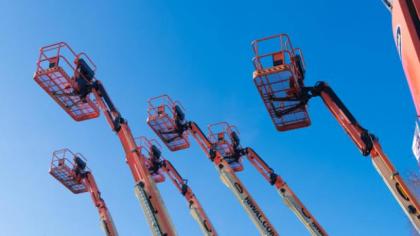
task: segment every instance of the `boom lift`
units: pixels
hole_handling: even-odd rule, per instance
[[[420,83],[418,79],[420,78],[420,1],[416,0],[382,0],[390,11],[392,15],[392,26],[394,38],[402,63],[405,74],[415,106],[417,115],[416,126],[412,149],[418,162],[420,159],[420,135],[419,128],[420,106]]]
[[[54,152],[49,173],[73,193],[78,194],[86,192],[89,192],[93,201],[99,212],[101,225],[107,236],[118,236],[118,233],[116,229],[110,213],[103,199],[90,169],[86,165],[86,160],[80,153],[74,154],[68,149],[62,149]]]
[[[172,236],[176,234],[164,204],[145,164],[145,158],[139,154],[134,138],[126,120],[122,116],[115,106],[101,82],[95,78],[96,66],[88,56],[84,53],[77,54],[65,43],[61,42],[41,48],[34,79],[75,121],[82,121],[98,117],[100,113],[99,110],[103,111],[107,121],[120,140],[126,155],[126,161],[129,166],[135,181],[135,192],[142,206],[153,235],[161,235]]]
[[[190,133],[205,153],[215,166],[218,171],[223,183],[233,192],[256,226],[261,235],[275,236],[279,235],[255,201],[248,192],[235,173],[235,169],[231,165],[214,146],[195,122],[186,120],[185,114],[180,103],[172,101],[166,94],[149,100],[148,114],[147,123],[171,151],[176,151],[188,148],[190,144],[188,137]]]
[[[325,236],[328,234],[312,215],[287,184],[251,147],[247,147],[243,148],[240,143],[239,132],[235,127],[225,122],[221,122],[209,126],[209,138],[214,147],[222,154],[225,160],[227,160],[230,165],[236,165],[238,171],[243,169],[241,162],[243,157],[246,157],[250,162],[267,181],[269,184],[273,185],[286,204],[294,213],[305,226],[312,235],[317,236]]]
[[[364,156],[370,155],[373,164],[396,199],[416,229],[420,231],[420,208],[419,203],[397,171],[383,151],[381,146],[377,137],[361,126],[358,122],[331,88],[324,82],[318,82],[314,87],[308,87],[304,86],[304,78],[305,70],[302,53],[293,48],[287,35],[281,34],[258,40],[253,42],[253,47],[255,54],[254,62],[255,70],[253,77],[258,89],[274,123],[279,131],[285,131],[302,127],[308,126],[310,123],[306,108],[308,101],[313,97],[320,96],[325,104],[336,119],[353,141]],[[280,49],[268,53],[260,54],[260,45],[273,40],[280,43]],[[283,55],[288,55],[288,59],[279,62],[277,59],[279,53]],[[283,40],[287,40],[287,44],[282,44]]]
[[[204,235],[209,236],[217,236],[217,233],[213,226],[211,222],[197,198],[190,187],[188,185],[186,179],[183,179],[179,173],[170,162],[163,157],[161,153],[161,149],[159,144],[154,140],[149,140],[145,137],[141,137],[136,139],[138,146],[139,151],[142,155],[146,157],[146,165],[154,181],[159,184],[165,181],[165,175],[169,177],[171,181],[182,195],[183,195],[189,206],[190,212],[193,217],[198,223]]]

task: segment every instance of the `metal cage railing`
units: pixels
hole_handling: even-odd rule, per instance
[[[148,100],[148,114],[147,123],[158,135],[165,144],[171,151],[175,151],[187,148],[191,145],[190,144],[188,138],[188,134],[182,131],[177,123],[183,121],[184,117],[178,117],[181,115],[183,116],[184,109],[180,103],[172,101],[170,97],[166,95],[160,95],[162,96],[155,97]]]
[[[46,46],[40,49],[40,54],[37,63],[37,68],[33,79],[76,121],[81,121],[98,117],[100,113],[93,96],[89,95],[85,97],[81,97],[79,93],[76,81],[76,76],[83,78],[83,74],[77,72],[77,63],[82,60],[86,63],[86,64],[93,72],[96,71],[96,67],[92,60],[84,53],[77,54],[64,42],[58,43]]]
[[[62,149],[53,152],[49,173],[60,182],[67,188],[72,192],[76,194],[87,192],[88,188],[82,180],[78,178],[75,172],[76,165],[74,162],[75,157],[81,158],[83,161],[87,161],[85,157],[79,153],[74,153],[67,149]],[[86,166],[85,171],[90,171]]]

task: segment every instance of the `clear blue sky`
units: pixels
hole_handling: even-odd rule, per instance
[[[148,227],[133,192],[133,180],[124,160],[124,154],[119,142],[102,117],[98,119],[80,123],[74,122],[32,79],[39,48],[50,43],[65,41],[78,51],[86,51],[98,65],[97,78],[102,80],[124,117],[128,119],[135,135],[155,136],[145,123],[147,98],[165,93],[182,102],[187,111],[188,118],[196,121],[204,128],[212,122],[227,121],[239,127],[243,144],[253,147],[286,181],[331,235],[409,235],[411,229],[407,219],[373,167],[369,159],[362,156],[318,98],[309,106],[313,124],[310,128],[284,133],[276,132],[253,83],[250,42],[254,39],[278,33],[289,33],[295,46],[303,48],[307,63],[307,83],[312,84],[319,80],[327,80],[364,126],[379,136],[386,152],[404,176],[418,168],[410,149],[415,117],[415,112],[392,37],[390,15],[379,1],[294,0],[226,1],[219,0],[205,1],[186,0],[182,1],[86,1],[26,0],[14,1],[0,0],[0,110],[1,114],[0,167],[1,190],[0,199],[0,235],[35,235],[44,236],[101,235],[97,213],[88,195],[73,195],[48,174],[51,153],[56,149],[67,147],[86,156],[111,211],[121,235],[150,235]],[[257,235],[257,231],[231,193],[220,181],[212,165],[194,142],[192,149],[174,153],[164,150],[164,154],[189,182],[221,235]],[[246,170],[239,174],[281,235],[308,235],[306,229],[284,205],[274,189],[246,163]],[[159,186],[179,235],[200,235],[199,228],[190,216],[184,200],[168,182]]]

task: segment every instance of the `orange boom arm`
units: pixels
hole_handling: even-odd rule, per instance
[[[364,156],[370,155],[374,166],[403,210],[406,214],[415,228],[420,232],[420,206],[415,196],[411,192],[389,159],[383,151],[378,139],[366,129],[362,127],[331,88],[324,82],[318,82],[316,86],[312,87],[305,87],[301,90],[306,93],[304,100],[307,102],[311,97],[320,96],[325,104],[336,119],[353,141]]]
[[[165,95],[149,100],[148,118],[147,123],[171,151],[175,151],[188,148],[190,145],[187,134],[191,134],[198,143],[207,156],[212,162],[218,171],[223,182],[235,195],[258,229],[261,235],[275,236],[279,235],[268,219],[236,175],[230,165],[215,148],[195,122],[185,120],[185,115],[180,105],[172,101],[168,96]]]
[[[173,183],[188,202],[191,213],[195,219],[199,223],[204,235],[212,236],[216,236],[217,233],[208,217],[200,203],[190,187],[186,183],[186,182],[180,175],[169,161],[166,159],[163,163],[163,168],[165,172],[169,177]]]
[[[415,196],[411,192],[389,159],[383,151],[378,139],[366,129],[361,126],[330,87],[324,82],[320,82],[314,87],[309,89],[313,96],[320,96],[332,114],[357,146],[364,156],[370,155],[374,166],[381,176],[391,192],[394,196],[418,232],[420,229],[420,206]]]
[[[115,227],[113,220],[104,200],[102,199],[101,194],[91,171],[87,168],[85,158],[80,154],[73,154],[69,149],[63,149],[54,152],[49,173],[71,191],[76,194],[85,192],[89,192],[93,202],[99,212],[101,224],[107,236],[118,236],[118,233]],[[67,159],[68,155],[72,160]]]
[[[186,200],[188,204],[190,212],[193,217],[199,225],[204,235],[209,236],[217,236],[217,233],[210,220],[206,214],[202,206],[190,187],[187,184],[187,180],[183,179],[173,165],[167,160],[162,157],[161,151],[158,147],[158,143],[154,140],[149,140],[145,137],[141,137],[136,139],[138,142],[138,147],[139,151],[146,159],[146,164],[148,168],[153,180],[157,183],[161,183],[165,181],[164,173],[169,177],[171,181]]]
[[[89,57],[83,53],[76,54],[66,43],[58,43],[41,48],[34,79],[74,120],[79,121],[95,118],[99,116],[99,110],[102,110],[109,124],[120,140],[126,155],[126,161],[129,166],[135,181],[135,192],[143,208],[144,212],[152,231],[155,236],[161,235],[172,236],[176,234],[166,209],[161,199],[159,191],[155,187],[154,182],[150,180],[150,176],[144,162],[144,158],[139,154],[132,134],[127,122],[122,116],[116,108],[101,82],[95,78],[96,67]]]
[[[268,182],[274,186],[280,195],[283,199],[285,203],[295,214],[299,219],[307,228],[311,235],[322,236],[327,236],[327,233],[314,217],[300,200],[291,189],[284,180],[269,167],[254,150],[248,147],[245,151],[248,159],[251,163],[264,177]]]
[[[329,86],[324,82],[319,82],[313,87],[304,87],[305,67],[302,51],[293,47],[287,35],[281,34],[254,41],[253,48],[255,55],[253,60],[255,69],[253,78],[257,88],[278,131],[285,131],[305,127],[310,125],[310,121],[307,110],[307,104],[312,97],[320,96],[328,108],[336,119],[353,141],[364,156],[370,155],[372,159],[373,164],[393,195],[416,229],[420,232],[420,207],[415,197],[411,192],[397,171],[383,151],[377,138],[360,125],[343,103]],[[277,53],[283,53],[289,55],[288,60],[278,62]],[[270,47],[268,41],[278,42],[274,48]],[[262,53],[261,48],[268,49],[269,52]],[[402,0],[412,2],[414,0]]]
[[[243,171],[242,161],[242,157],[245,156],[261,175],[266,179],[268,183],[274,186],[284,201],[287,206],[291,209],[312,235],[317,236],[326,236],[328,235],[321,225],[317,221],[282,178],[277,174],[274,171],[253,149],[249,147],[243,148],[240,143],[239,132],[235,127],[225,122],[209,125],[210,140],[216,148],[233,167],[234,165],[236,171]]]
[[[104,200],[101,198],[101,194],[97,186],[94,178],[91,172],[87,172],[84,181],[89,190],[92,199],[95,205],[98,209],[103,227],[105,232],[107,232],[107,235],[113,236],[117,236],[118,235],[115,228],[113,221],[106,205]]]

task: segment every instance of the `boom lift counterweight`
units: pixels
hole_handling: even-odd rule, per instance
[[[304,127],[310,124],[306,109],[308,101],[313,97],[321,97],[323,101],[335,118],[350,137],[364,156],[370,155],[374,166],[416,229],[420,232],[420,206],[416,198],[411,192],[397,171],[383,151],[378,139],[366,129],[362,127],[331,88],[324,82],[319,82],[313,87],[305,87],[303,82],[305,71],[302,61],[293,47],[287,48],[281,47],[280,51],[276,51],[261,55],[258,52],[259,44],[267,40],[280,37],[278,36],[273,36],[262,40],[258,40],[253,43],[255,55],[254,62],[255,67],[254,80],[266,106],[278,130],[283,131]],[[280,52],[284,52],[293,55],[287,65],[281,63],[276,65],[274,62],[264,66],[261,60],[265,58],[270,58],[275,62],[275,55]],[[279,82],[285,87],[278,89]],[[305,116],[296,116],[297,113],[305,114]]]
[[[223,183],[233,192],[258,229],[261,235],[275,236],[279,235],[268,219],[254,200],[236,175],[234,170],[231,165],[214,146],[195,122],[186,120],[183,110],[180,104],[171,100],[166,94],[149,100],[148,116],[147,123],[171,151],[175,151],[188,148],[190,145],[187,134],[191,134],[208,157],[213,163],[218,171]]]
[[[238,130],[233,126],[225,122],[214,124],[209,126],[209,139],[216,148],[231,165],[240,166],[235,168],[238,170],[242,170],[243,168],[241,164],[242,157],[246,157],[250,162],[267,181],[276,188],[277,191],[284,201],[287,206],[291,209],[312,235],[317,236],[327,236],[326,232],[309,211],[294,193],[284,180],[277,174],[274,171],[251,147],[247,147],[243,148],[240,143],[239,134]]]
[[[99,212],[101,225],[107,236],[119,236],[109,211],[102,197],[92,173],[86,165],[86,159],[80,154],[75,154],[67,149],[54,151],[49,173],[71,191],[75,194],[89,192],[93,201]],[[71,160],[67,159],[71,157]]]
[[[126,155],[126,161],[129,166],[135,181],[135,192],[141,204],[154,236],[172,236],[176,235],[175,231],[168,214],[166,208],[154,183],[151,179],[149,172],[145,165],[145,161],[138,151],[134,138],[126,120],[122,116],[113,103],[101,82],[95,78],[96,66],[88,56],[84,53],[77,54],[65,43],[61,42],[41,48],[34,79],[74,120],[81,121],[99,117],[99,110],[102,110],[110,127],[115,131],[122,145]]]
[[[138,145],[139,151],[142,155],[146,157],[146,165],[151,173],[152,179],[157,183],[165,182],[165,178],[164,174],[169,177],[171,181],[186,200],[191,214],[196,221],[199,225],[204,235],[209,236],[217,236],[217,233],[213,226],[211,222],[197,198],[190,187],[188,186],[187,181],[181,177],[181,176],[171,163],[162,156],[161,151],[158,144],[155,140],[149,140],[144,137],[136,138]]]

